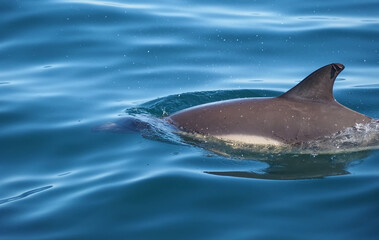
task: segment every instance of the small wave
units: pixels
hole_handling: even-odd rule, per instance
[[[140,9],[146,9],[150,10],[156,8],[152,5],[144,4],[134,4],[122,3],[115,1],[102,1],[82,0],[67,0],[63,2],[72,3],[78,3],[83,4],[96,5],[103,6],[120,8],[125,9],[135,9],[133,10]]]
[[[52,185],[48,185],[50,186],[46,186],[42,187],[27,191],[19,195],[12,197],[0,200],[0,205],[15,201],[20,200],[34,194],[47,190],[53,187]]]
[[[171,143],[172,144],[183,144],[179,136],[175,132],[173,127],[169,123],[162,119],[146,114],[134,114],[120,119],[114,122],[109,122],[93,128],[92,130],[96,132],[105,131],[117,133],[134,133],[138,132],[145,138],[158,141]]]

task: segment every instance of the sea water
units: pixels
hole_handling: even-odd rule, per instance
[[[335,154],[295,154],[270,152],[238,157],[215,152],[173,137],[174,141],[138,132],[94,131],[95,127],[120,120],[131,114],[140,114],[143,108],[152,116],[165,116],[174,110],[212,101],[243,97],[273,97],[285,92],[317,68],[333,62],[343,63],[346,67],[336,80],[334,94],[340,103],[354,110],[379,119],[378,97],[379,93],[379,2],[370,0],[356,1],[203,1],[189,0],[137,1],[59,0],[13,1],[1,0],[0,8],[0,239],[259,239],[379,239],[379,152],[375,150]]]

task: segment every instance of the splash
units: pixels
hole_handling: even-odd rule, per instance
[[[331,153],[359,151],[375,149],[379,149],[379,120],[373,119],[370,123],[364,124],[359,123],[352,127],[347,128],[344,130],[333,134],[329,136],[325,136],[312,141],[304,142],[300,144],[300,149],[310,152],[333,152]]]

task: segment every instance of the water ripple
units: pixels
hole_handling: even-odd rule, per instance
[[[8,198],[2,199],[0,199],[0,205],[20,200],[30,196],[34,194],[39,193],[43,191],[47,190],[53,187],[52,185],[48,185],[50,186],[46,186],[30,190],[16,196]]]
[[[297,156],[270,156],[276,163],[234,159],[213,154],[201,148],[184,144],[170,144],[170,138],[146,139],[137,133],[92,132],[95,126],[114,121],[126,115],[125,109],[139,108],[153,116],[161,117],[178,110],[211,101],[243,97],[277,96],[317,68],[332,62],[341,62],[347,66],[336,83],[336,98],[350,108],[378,118],[378,57],[379,21],[377,0],[349,1],[289,1],[149,0],[20,0],[1,2],[0,27],[0,178],[1,185],[0,214],[5,220],[0,223],[1,239],[204,239],[209,236],[219,239],[298,239],[306,235],[311,239],[377,239],[378,180],[379,151],[367,152],[354,162],[332,159]],[[315,180],[279,181],[282,172],[288,176],[328,173],[352,173]],[[271,174],[272,180],[230,177],[225,175],[229,172]],[[210,175],[203,172],[221,173],[225,176]],[[367,220],[363,226],[358,219]]]
[[[78,3],[94,5],[105,6],[120,8],[127,9],[153,9],[155,8],[154,5],[144,4],[131,4],[118,2],[112,1],[100,1],[82,0],[65,0],[61,2],[70,3]]]
[[[62,2],[94,5],[98,5],[123,9],[144,10],[143,14],[155,16],[175,18],[188,18],[192,19],[191,26],[194,24],[193,20],[198,22],[197,28],[201,26],[207,28],[211,25],[218,27],[235,29],[244,28],[254,28],[268,31],[267,27],[272,30],[285,31],[289,32],[298,31],[341,28],[354,27],[368,25],[375,25],[379,24],[379,18],[374,17],[343,16],[330,14],[326,15],[289,15],[282,12],[270,11],[263,10],[257,11],[249,11],[249,9],[235,8],[219,6],[197,6],[195,5],[190,8],[177,4],[167,4],[163,3],[159,4],[128,4],[112,1],[92,1],[70,0]]]

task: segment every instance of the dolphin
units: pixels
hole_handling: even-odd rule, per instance
[[[334,134],[359,124],[367,124],[373,120],[369,117],[354,111],[338,103],[333,95],[333,85],[338,74],[344,69],[344,65],[337,63],[332,63],[313,72],[293,88],[278,97],[268,98],[252,98],[238,99],[216,102],[197,106],[179,111],[165,118],[165,120],[174,126],[179,132],[214,137],[219,140],[238,142],[246,144],[280,145],[285,144],[294,145],[314,140]]]

